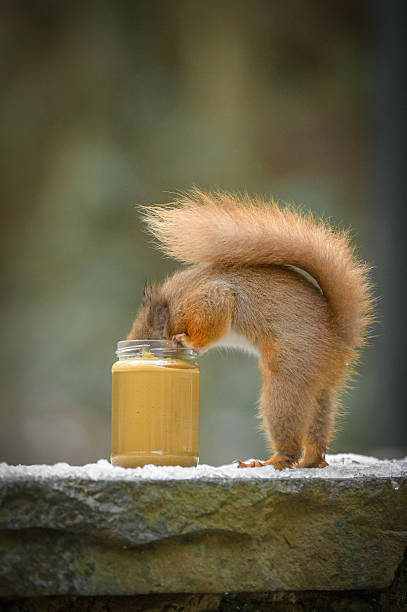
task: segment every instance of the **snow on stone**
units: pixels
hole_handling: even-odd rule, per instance
[[[178,466],[160,466],[148,465],[136,468],[124,468],[112,465],[105,459],[82,466],[72,466],[66,463],[58,463],[54,465],[9,465],[5,463],[0,463],[0,482],[9,479],[33,480],[65,479],[135,481],[144,480],[160,481],[165,480],[225,480],[233,479],[244,480],[291,479],[295,480],[302,479],[343,479],[367,477],[392,478],[407,476],[407,457],[401,460],[381,460],[371,457],[354,454],[339,454],[335,455],[327,455],[328,467],[321,469],[286,469],[282,471],[276,471],[271,465],[258,468],[239,469],[235,463],[218,467],[203,464],[196,467],[185,468]],[[394,480],[394,489],[399,485]]]

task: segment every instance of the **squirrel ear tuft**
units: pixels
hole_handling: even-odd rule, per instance
[[[142,301],[144,305],[146,303],[150,301],[151,301],[153,293],[153,286],[148,279],[145,283],[143,291],[143,297]]]

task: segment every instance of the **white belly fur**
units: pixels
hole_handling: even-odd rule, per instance
[[[213,345],[213,348],[225,348],[241,350],[249,353],[258,357],[260,354],[258,349],[254,346],[242,335],[230,329],[228,333],[219,341]]]

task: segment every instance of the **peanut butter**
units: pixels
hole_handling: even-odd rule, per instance
[[[193,466],[197,465],[198,459],[199,393],[199,367],[193,362],[182,359],[158,356],[144,350],[140,356],[121,359],[114,364],[112,370],[112,428],[111,463],[125,467],[135,467],[147,464]]]

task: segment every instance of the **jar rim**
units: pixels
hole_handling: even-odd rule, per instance
[[[116,356],[123,359],[135,357],[141,357],[146,352],[150,353],[159,358],[167,358],[182,359],[192,361],[197,357],[198,353],[189,347],[176,346],[169,340],[136,339],[134,340],[122,340],[117,342]]]

